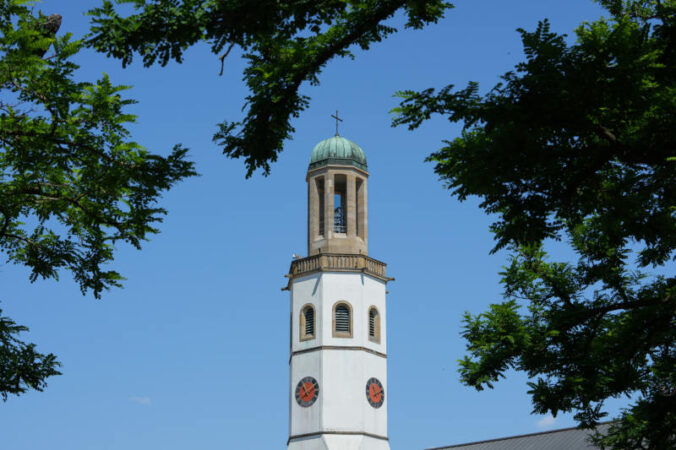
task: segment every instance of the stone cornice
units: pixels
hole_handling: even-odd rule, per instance
[[[330,170],[337,171],[353,171],[358,173],[367,178],[370,176],[368,171],[352,165],[330,164],[313,168],[309,168],[306,177],[306,181],[315,175],[327,172]]]
[[[317,272],[351,272],[364,273],[386,282],[395,280],[386,276],[386,263],[377,260],[361,254],[349,254],[321,253],[292,261],[289,272],[286,276],[289,280],[287,287],[281,289],[286,290],[290,288],[290,284],[293,279],[308,275]]]

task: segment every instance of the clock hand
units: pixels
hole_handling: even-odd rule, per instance
[[[305,396],[309,393],[309,389],[305,387],[304,383],[302,386],[301,384],[301,396]]]

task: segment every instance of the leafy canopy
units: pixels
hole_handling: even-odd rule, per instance
[[[121,275],[105,266],[113,260],[115,244],[123,241],[140,249],[142,241],[158,231],[155,226],[167,212],[156,204],[162,193],[182,179],[195,175],[193,164],[185,159],[187,150],[177,145],[167,158],[154,154],[130,140],[126,126],[135,119],[123,109],[134,102],[121,96],[124,86],[114,86],[106,74],[95,82],[74,81],[74,73],[79,67],[70,60],[84,45],[81,41],[72,40],[71,35],[55,36],[62,20],[59,15],[35,17],[31,12],[32,2],[20,0],[0,0],[0,249],[11,263],[25,265],[31,269],[30,279],[57,278],[61,270],[69,271],[80,285],[83,294],[90,291],[98,298],[103,290],[120,285]],[[47,376],[57,374],[55,355],[42,355],[34,351],[34,345],[21,342],[17,335],[26,329],[5,317],[0,317],[0,395],[19,394],[30,388],[41,389]]]
[[[334,57],[354,57],[350,49],[354,44],[365,50],[397,30],[383,23],[401,9],[408,17],[406,27],[419,29],[438,20],[451,5],[441,0],[316,0],[306,1],[246,0],[130,0],[117,2],[131,4],[136,12],[123,18],[111,1],[105,0],[101,7],[91,10],[93,24],[88,42],[95,49],[122,60],[123,65],[130,64],[135,53],[141,56],[145,67],[157,63],[165,66],[171,59],[181,63],[185,49],[201,41],[208,41],[214,54],[221,54],[221,64],[234,46],[240,47],[248,64],[244,72],[244,79],[250,92],[246,99],[246,117],[240,121],[223,120],[213,138],[228,157],[245,159],[248,177],[259,167],[266,175],[283,147],[283,142],[291,137],[294,130],[290,123],[291,118],[296,117],[307,107],[309,98],[299,92],[302,83],[319,84],[318,76],[324,66]]]
[[[457,91],[451,85],[441,90],[405,91],[393,124],[416,128],[433,114],[443,114],[452,122],[464,122],[463,134],[429,157],[441,179],[458,199],[479,196],[482,209],[499,217],[492,227],[497,243],[494,251],[505,248],[511,251],[511,262],[502,274],[505,301],[478,315],[465,314],[463,335],[467,341],[468,355],[460,362],[461,381],[479,390],[491,386],[511,368],[523,371],[532,379],[529,390],[536,414],[574,411],[582,426],[592,426],[604,418],[603,403],[607,399],[629,395],[633,402],[613,424],[607,437],[597,436],[598,445],[613,448],[676,448],[676,280],[673,273],[676,235],[676,1],[602,1],[612,17],[581,25],[576,31],[577,42],[568,46],[563,36],[552,33],[546,20],[533,32],[520,30],[526,59],[484,96],[475,82]],[[577,262],[551,262],[544,249],[552,240],[566,241],[577,255]]]

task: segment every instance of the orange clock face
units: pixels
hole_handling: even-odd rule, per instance
[[[316,400],[318,396],[319,392],[319,387],[317,381],[312,377],[306,377],[301,379],[296,387],[295,396],[298,404],[303,407],[308,407],[312,405]]]
[[[370,378],[366,385],[366,396],[369,403],[372,407],[377,408],[381,407],[384,401],[385,395],[384,389],[381,383],[378,379],[374,378]]]

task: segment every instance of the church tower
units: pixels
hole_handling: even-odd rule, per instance
[[[292,261],[288,276],[291,305],[290,386],[290,420],[288,450],[388,450],[387,421],[386,283],[393,279],[386,277],[386,264],[368,256],[367,165],[364,153],[358,145],[337,135],[320,142],[313,149],[307,174],[308,192],[308,256]]]

